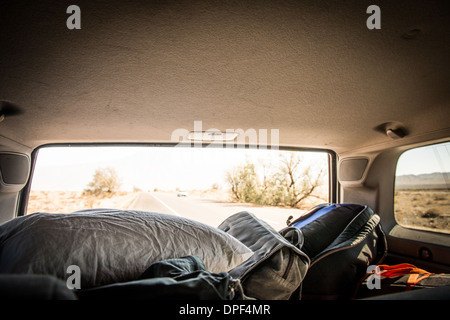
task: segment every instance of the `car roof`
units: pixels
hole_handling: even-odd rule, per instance
[[[341,153],[357,150],[374,150],[424,140],[450,137],[450,3],[446,1],[376,1],[381,13],[380,29],[369,29],[366,24],[371,14],[367,10],[372,1],[141,1],[77,1],[81,14],[81,29],[70,30],[65,25],[69,16],[66,3],[44,0],[32,2],[3,1],[0,6],[0,37],[3,48],[0,52],[0,101],[5,118],[0,124],[0,136],[32,149],[42,144],[68,142],[171,142],[176,129],[193,130],[195,121],[201,121],[202,129],[279,130],[279,145],[332,149]],[[385,134],[388,128],[401,128],[406,135],[404,139],[393,139]]]

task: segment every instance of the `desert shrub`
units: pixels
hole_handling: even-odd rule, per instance
[[[440,216],[441,215],[439,211],[435,209],[430,209],[428,210],[420,216],[423,218],[436,218]]]
[[[234,168],[233,170],[227,173],[227,180],[231,187],[231,192],[234,199],[240,202],[256,202],[258,197],[258,184],[257,177],[254,164],[247,162],[245,165]]]
[[[83,195],[101,197],[110,197],[117,193],[120,189],[121,185],[121,180],[118,175],[115,169],[110,167],[104,168],[98,168],[95,172],[91,181],[83,192]]]

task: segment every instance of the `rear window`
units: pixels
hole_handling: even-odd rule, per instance
[[[38,151],[31,184],[26,213],[43,212],[62,214],[92,208],[107,208],[141,210],[182,216],[215,226],[233,214],[245,210],[253,213],[267,222],[277,229],[283,228],[289,215],[297,216],[316,204],[329,201],[329,154],[325,152],[233,148],[145,146],[53,146],[42,148]]]
[[[438,144],[413,149],[409,150],[402,154],[398,161],[396,173],[394,213],[397,223],[408,228],[432,231],[443,233],[450,233],[450,142]]]

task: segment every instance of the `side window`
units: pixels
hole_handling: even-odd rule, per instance
[[[442,143],[409,150],[402,154],[398,161],[396,173],[394,213],[397,223],[402,226],[409,228],[432,231],[450,234],[450,142]]]

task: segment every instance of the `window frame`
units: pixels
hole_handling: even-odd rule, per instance
[[[403,153],[409,150],[441,143],[450,142],[448,137],[443,139],[431,140],[397,147],[387,150],[385,159],[383,163],[388,166],[393,174],[390,181],[392,194],[383,200],[388,202],[383,205],[385,212],[382,213],[382,224],[384,219],[384,230],[387,236],[388,248],[388,258],[390,264],[402,263],[407,262],[418,265],[434,272],[439,272],[450,273],[450,235],[426,230],[422,230],[407,228],[398,224],[394,215],[395,184],[398,161]],[[388,185],[383,186],[388,187]]]
[[[202,144],[191,142],[193,143],[57,143],[45,144],[35,148],[31,154],[31,160],[29,178],[27,183],[20,193],[19,196],[16,216],[24,216],[27,211],[28,202],[35,169],[40,149],[58,147],[171,147],[180,146],[189,148],[190,147],[194,148],[198,147],[205,148],[223,148],[223,144],[205,143],[200,143]],[[281,146],[277,146],[278,150],[288,151],[311,152],[319,152],[328,154],[328,202],[333,203],[337,202],[338,196],[337,165],[337,155],[333,150],[327,149],[312,148]],[[258,149],[257,145],[247,145],[235,145],[234,148],[243,148],[248,149],[253,148]],[[261,146],[261,149],[265,148],[270,150],[270,146]]]
[[[421,231],[449,236],[450,236],[450,229],[447,233],[445,232],[436,231],[429,229],[422,229],[419,227],[414,227],[401,225],[398,221],[396,216],[395,205],[395,194],[397,190],[396,188],[397,182],[397,172],[400,159],[405,153],[421,148],[430,147],[448,143],[450,143],[450,140],[445,141],[435,142],[423,144],[416,146],[414,146],[402,151],[397,157],[396,162],[394,176],[393,197],[392,210],[393,218],[395,222],[395,225],[405,229],[417,231]]]

